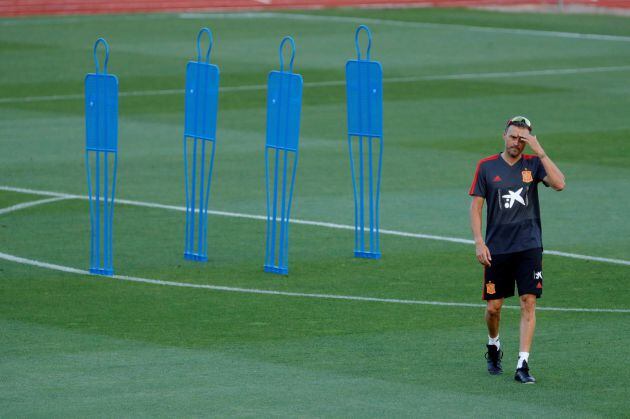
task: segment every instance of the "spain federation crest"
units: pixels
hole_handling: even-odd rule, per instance
[[[486,283],[486,293],[489,294],[495,294],[496,292],[495,288],[495,284],[491,282],[487,282],[489,283]]]
[[[522,174],[522,181],[525,183],[531,183],[533,180],[532,172],[530,170],[526,169],[521,172]]]

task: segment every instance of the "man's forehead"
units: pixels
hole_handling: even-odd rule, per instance
[[[520,127],[514,125],[510,125],[506,133],[509,136],[513,135],[516,136],[521,136],[529,131],[526,128]]]

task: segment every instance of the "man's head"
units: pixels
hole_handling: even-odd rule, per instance
[[[532,129],[532,125],[528,118],[521,116],[517,116],[507,121],[506,127],[503,136],[505,144],[505,151],[509,156],[514,158],[519,156],[523,151],[525,147],[525,142],[521,141],[521,137],[525,134],[529,134]]]

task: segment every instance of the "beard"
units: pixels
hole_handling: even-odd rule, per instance
[[[520,155],[522,153],[522,149],[518,147],[508,147],[507,149],[507,153],[512,157],[516,157]]]

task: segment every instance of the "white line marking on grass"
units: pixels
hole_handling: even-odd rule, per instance
[[[391,77],[382,79],[384,83],[410,83],[424,81],[491,79],[519,77],[529,77],[550,76],[630,71],[630,65],[624,66],[594,67],[575,68],[530,70],[506,72],[464,73],[436,75]],[[83,94],[65,94],[59,95],[12,97],[0,98],[0,104],[28,103],[69,100],[77,100],[85,98]],[[120,97],[137,97],[184,94],[184,89],[163,89],[159,90],[127,91],[118,93]],[[221,93],[249,91],[259,91],[268,89],[266,84],[253,85],[229,86],[219,88]],[[346,80],[329,80],[331,81],[305,82],[304,86],[308,88],[344,86]]]
[[[26,202],[18,204],[8,207],[0,209],[0,215],[6,214],[11,212],[20,210],[36,206],[45,204],[59,201],[68,199],[70,198],[64,197],[59,196],[57,197],[50,198],[39,200]]]
[[[416,300],[398,299],[343,295],[312,293],[304,293],[233,287],[160,280],[121,275],[106,276],[92,275],[85,270],[20,257],[0,252],[0,258],[11,262],[74,274],[89,275],[97,279],[113,279],[123,281],[155,285],[200,289],[229,292],[266,295],[309,298],[367,302],[389,303],[394,304],[458,307],[484,308],[486,304]],[[573,308],[553,307],[544,307],[537,307],[537,310],[542,311],[600,313],[630,313],[630,309]],[[504,308],[511,309],[521,309],[517,306],[505,305]]]
[[[403,237],[433,240],[465,244],[474,244],[474,240],[453,237],[415,233],[384,229],[380,229],[381,234]],[[582,260],[599,262],[619,265],[630,266],[630,261],[626,260],[601,257],[570,253],[552,250],[544,250],[545,254]],[[51,191],[46,191],[0,185],[0,190],[57,197],[67,199],[73,199],[88,200],[87,196],[69,194]],[[116,202],[121,204],[158,209],[163,209],[183,212],[187,209],[182,206],[178,206],[147,202],[122,199],[117,199]],[[296,219],[290,219],[290,223],[336,229],[347,230],[354,230],[354,226],[334,223]],[[259,220],[266,220],[267,216],[223,211],[222,211],[208,210],[209,214],[234,218],[239,218]]]
[[[63,95],[57,95],[37,96],[15,97],[10,97],[0,98],[0,104],[26,103],[39,102],[53,101],[66,100],[75,100],[79,99],[84,98],[84,94],[65,94]]]
[[[538,76],[550,76],[594,73],[621,72],[630,70],[630,65],[622,66],[594,67],[575,68],[530,70],[507,72],[468,73],[464,73],[448,75],[425,76],[411,77],[400,77],[387,79],[390,82],[405,82],[441,80],[457,80],[474,79],[497,78],[525,77]]]
[[[75,100],[84,99],[84,94],[64,94],[60,95],[33,96],[19,97],[12,97],[0,98],[0,104],[25,103],[70,100]],[[136,97],[184,94],[184,89],[162,89],[160,90],[124,91],[119,93],[119,97]],[[263,90],[267,88],[267,85],[243,85],[241,86],[227,86],[220,89],[221,92],[231,92],[250,91]]]
[[[19,193],[38,195],[44,196],[48,196],[60,198],[75,199],[82,199],[87,197],[79,195],[70,194],[57,192],[53,191],[37,190],[25,188],[21,188],[8,186],[4,185],[0,185],[0,190]]]
[[[518,29],[495,27],[488,27],[458,24],[418,22],[361,17],[326,15],[268,12],[258,13],[182,13],[178,16],[183,19],[209,19],[213,18],[220,19],[279,19],[349,23],[359,23],[423,29],[457,29],[475,32],[494,33],[575,39],[601,41],[630,42],[630,36],[583,33],[526,29]]]

